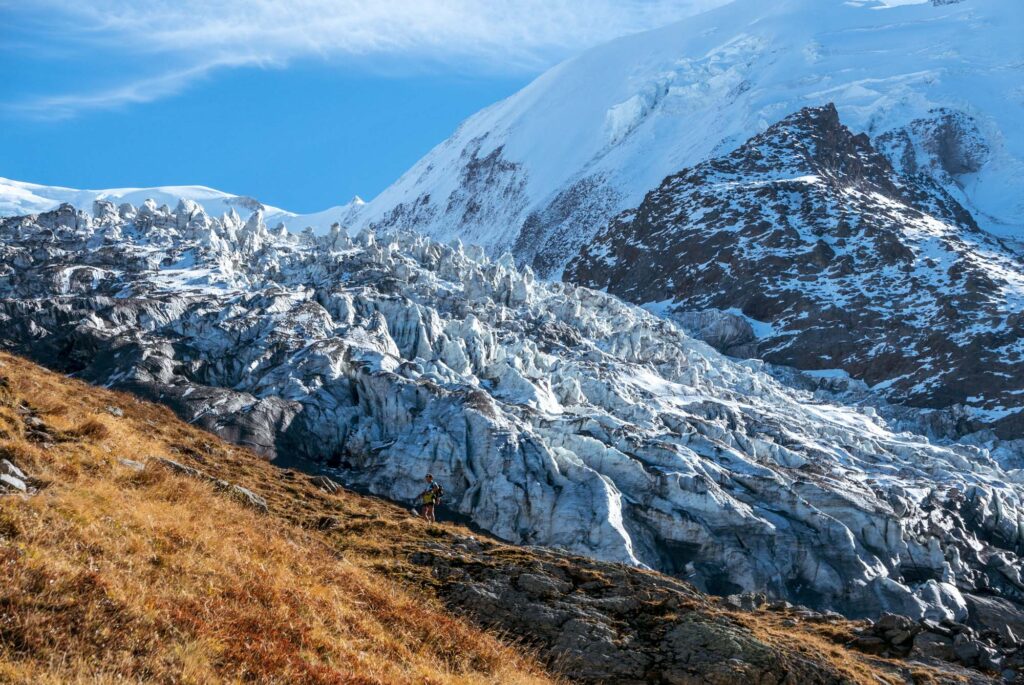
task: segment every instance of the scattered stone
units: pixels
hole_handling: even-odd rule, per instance
[[[948,628],[954,635],[963,633],[969,636],[973,636],[974,632],[970,626],[959,622],[946,620],[942,622],[942,625]]]
[[[951,629],[927,618],[921,620],[920,624],[924,630],[929,632],[934,633],[951,638],[953,637],[954,633]]]
[[[908,631],[913,629],[916,625],[914,620],[906,616],[885,612],[884,611],[876,622],[874,627],[876,632],[884,633],[890,631]]]
[[[993,648],[982,645],[979,645],[978,650],[979,651],[978,662],[979,666],[983,669],[998,672],[1002,670],[1004,658],[1002,654]]]
[[[886,634],[886,638],[892,645],[903,645],[905,644],[914,637],[914,631],[908,630],[903,631],[890,631]]]
[[[336,528],[340,525],[340,521],[337,517],[331,516],[322,516],[317,519],[316,526],[317,530],[326,531]]]
[[[315,486],[324,491],[331,494],[335,494],[341,490],[341,486],[336,482],[328,477],[323,475],[318,475],[311,478],[311,481]]]
[[[975,665],[981,652],[981,644],[962,633],[958,633],[953,641],[953,651],[957,660],[967,665]]]
[[[26,493],[28,489],[24,480],[6,473],[2,473],[0,476],[0,487],[10,490],[14,490]]]
[[[248,489],[233,483],[230,487],[230,492],[248,506],[262,513],[268,513],[269,509],[266,499]]]
[[[124,413],[122,409],[118,407],[110,405],[106,407],[106,411],[113,416],[120,418],[124,416]]]
[[[739,609],[745,609],[744,605],[741,595],[728,595],[722,599],[722,603],[732,608]]]
[[[857,638],[852,642],[853,646],[861,651],[871,654],[881,655],[887,651],[889,645],[883,638],[872,636],[862,636]]]
[[[767,596],[763,593],[744,593],[730,595],[722,599],[723,603],[730,607],[747,611],[752,611],[764,606],[767,602]]]
[[[931,632],[924,632],[915,637],[911,654],[912,657],[921,658],[921,657],[941,659],[946,661],[952,660],[954,656],[953,647],[953,640],[949,637]]]
[[[121,458],[117,461],[123,466],[132,470],[140,472],[145,469],[145,464],[141,463],[141,462],[126,458]]]
[[[198,469],[188,466],[167,458],[161,457],[156,457],[157,462],[172,471],[184,475],[201,480],[213,480]]]
[[[27,480],[27,477],[24,472],[7,459],[0,459],[0,472],[21,480]]]
[[[26,438],[31,442],[43,444],[45,446],[53,443],[54,439],[52,435],[44,431],[36,430],[30,430],[26,432]]]
[[[245,504],[263,513],[269,512],[267,501],[264,498],[248,489],[221,479],[214,478],[197,469],[163,457],[156,457],[157,462],[174,472],[197,479],[213,483],[218,489],[225,491],[239,499]]]

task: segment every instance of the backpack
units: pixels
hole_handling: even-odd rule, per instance
[[[436,487],[433,488],[433,501],[435,505],[440,504],[443,498],[444,491],[442,486],[440,484],[436,484]]]

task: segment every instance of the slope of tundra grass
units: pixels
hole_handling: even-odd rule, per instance
[[[398,683],[550,683],[531,659],[445,612],[438,602],[413,594],[329,546],[315,531],[259,513],[211,485],[156,466],[155,456],[175,457],[198,446],[227,459],[249,456],[177,421],[168,410],[67,380],[11,356],[0,355],[0,453],[28,474],[38,493],[0,498],[0,682],[25,683],[123,682]],[[248,483],[275,477],[275,467],[249,458]],[[146,464],[138,471],[122,459]]]
[[[567,600],[598,608],[615,587],[636,588],[640,609],[615,619],[625,642],[639,649],[647,633],[661,634],[683,624],[709,625],[707,654],[728,653],[760,683],[987,683],[979,672],[871,656],[846,648],[861,624],[848,621],[800,622],[795,612],[737,611],[679,581],[651,572],[547,550],[505,545],[453,524],[429,525],[399,506],[346,491],[324,492],[312,476],[277,466],[177,419],[168,408],[64,377],[0,351],[0,455],[27,473],[31,494],[0,494],[0,683],[489,683],[530,684],[580,678],[572,657],[540,639],[541,626],[487,611],[452,597],[452,569],[479,589],[501,587],[494,580],[554,571],[582,576],[589,582],[563,596],[538,599],[523,609],[537,616]],[[719,665],[696,653],[697,663],[671,683],[736,682],[714,672]],[[266,505],[254,507],[232,485],[257,494]],[[196,478],[167,467],[167,458],[206,477]]]

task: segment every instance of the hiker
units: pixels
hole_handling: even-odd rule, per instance
[[[422,510],[421,514],[424,519],[430,522],[435,522],[435,506],[440,503],[443,493],[443,489],[438,483],[434,481],[432,474],[428,474],[425,479],[427,484],[426,490],[421,493]]]

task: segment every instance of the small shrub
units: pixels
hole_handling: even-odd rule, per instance
[[[95,419],[89,419],[68,433],[80,439],[96,441],[102,440],[108,437],[110,432],[109,428],[103,423]]]

